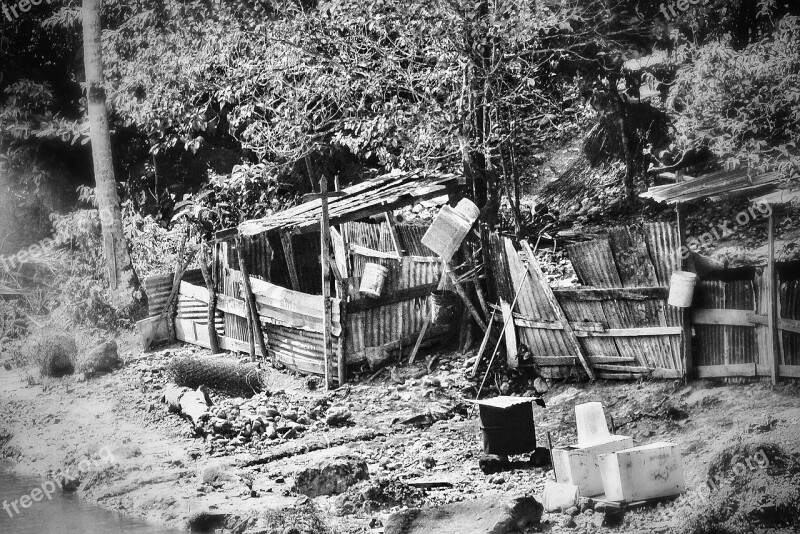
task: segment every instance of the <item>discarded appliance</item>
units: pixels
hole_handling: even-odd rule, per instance
[[[666,442],[658,442],[651,444],[630,448],[607,454],[599,456],[600,469],[606,500],[630,502],[674,496],[685,492],[685,482],[680,448],[678,444]]]
[[[474,203],[467,199],[462,199],[454,208],[444,205],[422,238],[421,242],[436,253],[444,262],[449,262],[480,215],[480,210]]]
[[[500,396],[483,400],[467,400],[478,405],[480,414],[484,454],[505,456],[533,452],[536,448],[536,438],[532,404],[540,399],[529,397]]]
[[[685,271],[674,271],[671,278],[668,304],[676,307],[687,308],[692,306],[694,291],[698,278],[697,274]]]
[[[578,444],[553,449],[553,463],[556,476],[559,483],[579,486],[581,497],[589,497],[603,494],[603,482],[600,471],[598,456],[633,447],[633,438],[626,436],[612,435],[608,429],[602,404],[597,401],[580,405],[576,405],[575,410],[578,435]]]

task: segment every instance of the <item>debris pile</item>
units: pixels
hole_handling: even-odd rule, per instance
[[[308,408],[288,404],[280,405],[278,396],[269,396],[265,393],[261,393],[249,399],[239,397],[224,399],[210,409],[210,417],[205,423],[205,430],[210,439],[210,447],[212,451],[220,451],[233,452],[242,447],[259,449],[273,443],[297,438],[314,429],[323,430],[328,427],[350,425],[351,414],[347,409],[335,407],[329,408],[327,399],[319,399]]]

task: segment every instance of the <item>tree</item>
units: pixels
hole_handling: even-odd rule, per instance
[[[103,73],[101,41],[100,0],[83,0],[84,62],[85,66],[87,109],[90,127],[97,199],[103,234],[103,239],[113,304],[119,309],[129,308],[134,302],[139,289],[139,280],[133,268],[127,242],[125,238],[115,176]]]

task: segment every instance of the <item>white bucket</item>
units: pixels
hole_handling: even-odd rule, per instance
[[[678,307],[685,308],[691,307],[693,299],[694,289],[698,280],[698,276],[694,273],[683,271],[674,271],[671,278],[670,291],[668,300],[668,304]]]
[[[388,274],[388,268],[384,266],[374,263],[367,263],[364,268],[359,289],[359,292],[367,296],[375,298],[380,297]]]
[[[431,225],[426,232],[422,239],[422,243],[436,253],[444,261],[448,263],[459,247],[480,214],[480,210],[474,203],[467,199],[462,199],[454,209],[447,205],[442,207]]]

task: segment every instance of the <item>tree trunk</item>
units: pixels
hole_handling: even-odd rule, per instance
[[[125,238],[114,172],[102,63],[100,10],[101,0],[83,0],[84,59],[89,120],[91,131],[92,152],[96,185],[96,194],[103,233],[105,253],[108,270],[112,304],[119,310],[128,308],[137,301],[136,294],[139,288],[139,281],[133,268],[127,242]]]
[[[207,308],[207,323],[210,347],[212,354],[218,354],[222,352],[219,343],[216,326],[217,293],[214,281],[209,271],[206,253],[207,245],[201,242],[199,256],[199,261],[201,272],[209,294],[209,300]]]

